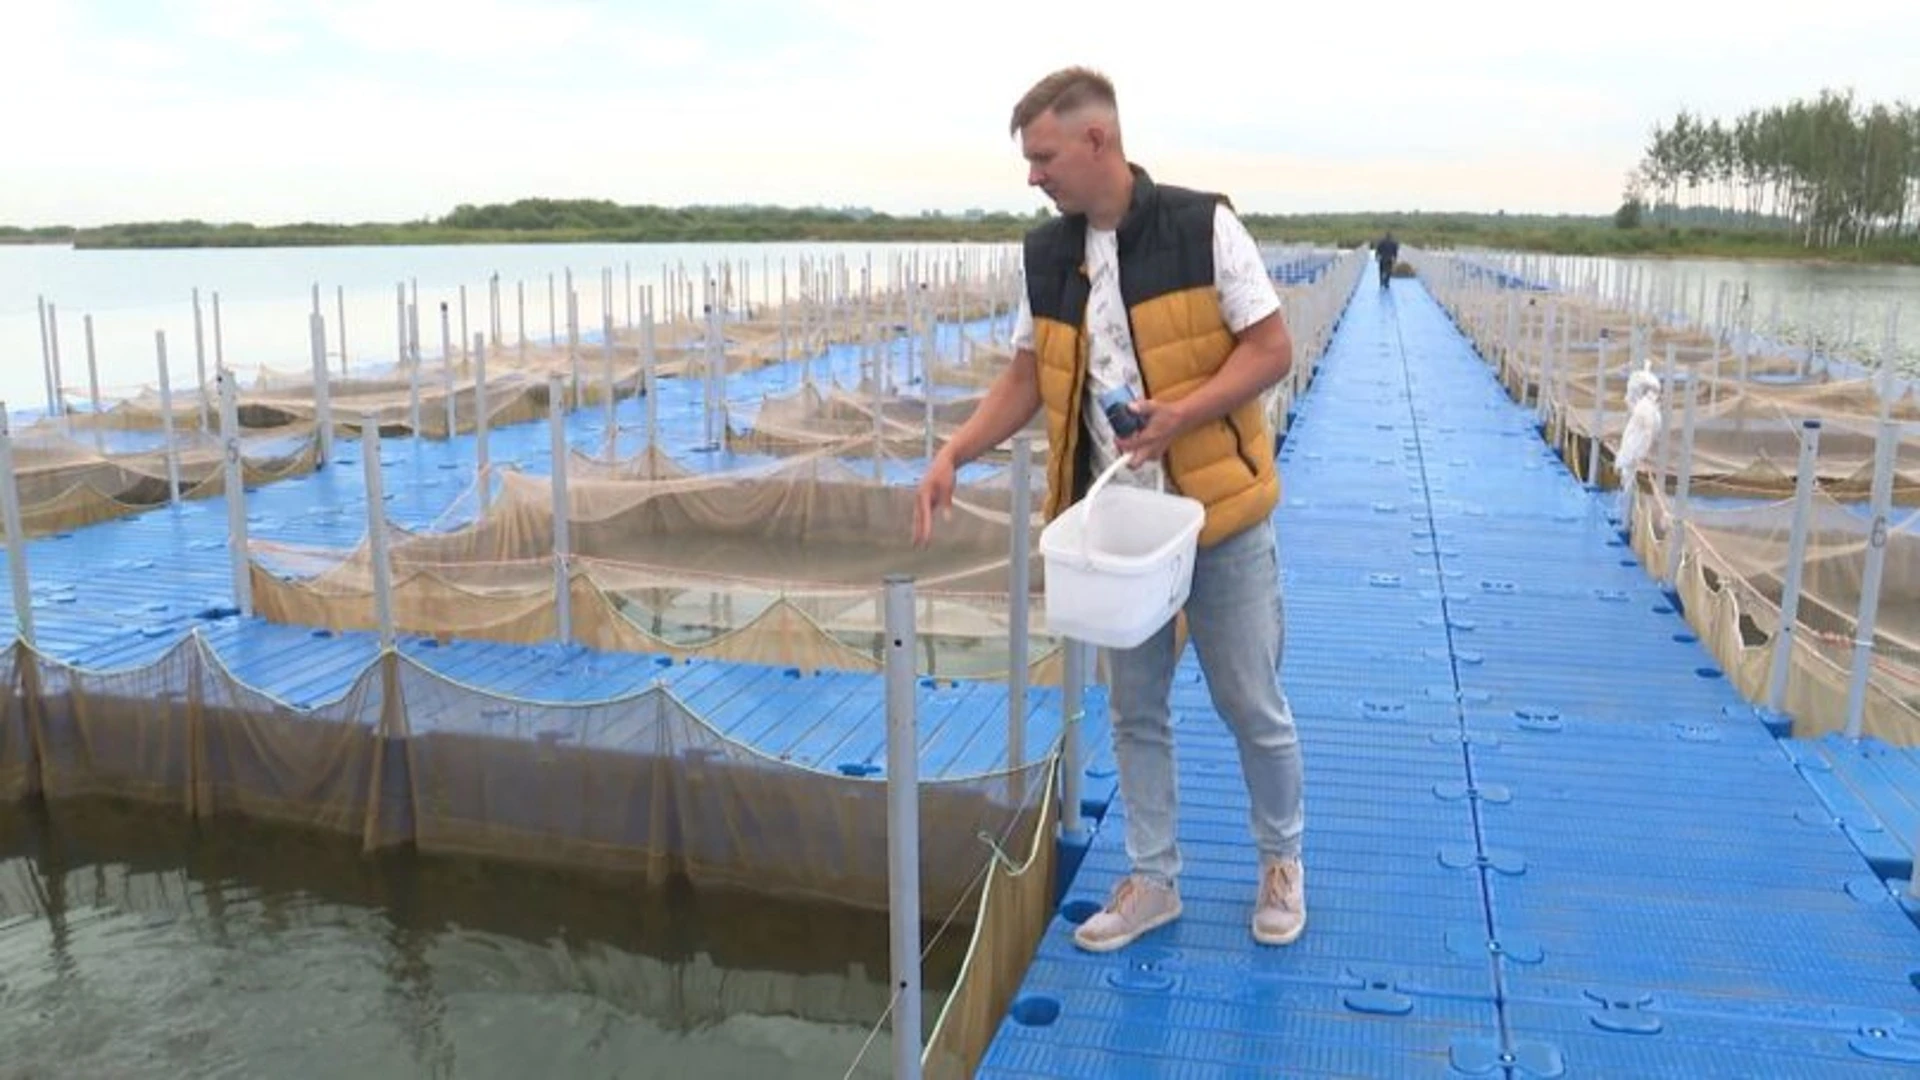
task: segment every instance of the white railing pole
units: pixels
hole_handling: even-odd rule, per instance
[[[656,381],[655,297],[652,286],[648,285],[643,292],[642,303],[643,334],[642,339],[643,373],[644,383],[647,448],[650,452],[656,443],[658,412],[657,406],[658,400]]]
[[[1818,418],[1802,421],[1801,441],[1796,483],[1790,544],[1780,610],[1779,624],[1774,643],[1767,700],[1769,708],[1776,712],[1782,711],[1797,628],[1797,615],[1810,522],[1812,499],[1816,478],[1818,446],[1822,423]]]
[[[1081,815],[1081,738],[1088,664],[1088,645],[1070,638],[1061,638],[1060,643],[1063,654],[1063,673],[1061,755],[1061,833],[1073,837],[1085,830]]]
[[[551,459],[551,484],[554,548],[556,627],[559,641],[563,644],[572,643],[570,593],[570,500],[568,490],[568,462],[569,448],[566,433],[566,413],[553,405],[560,401],[563,390],[560,375],[551,374],[548,383],[550,407],[549,416]]]
[[[57,417],[64,416],[66,411],[57,314],[57,305],[49,303],[47,309],[47,325],[50,354],[50,382],[52,396],[50,416]]]
[[[43,380],[45,385],[46,405],[49,417],[55,414],[57,397],[51,357],[49,332],[48,305],[43,296],[38,296],[37,301],[43,368]]]
[[[1871,522],[1853,644],[1852,667],[1847,706],[1845,737],[1858,740],[1862,732],[1879,600],[1890,528],[1891,493],[1902,425],[1890,419],[1883,419],[1879,424],[1870,504]]]
[[[336,334],[339,350],[340,372],[343,377],[349,376],[350,365],[346,335],[346,309],[344,301],[344,286],[336,285],[336,303],[337,321]]]
[[[451,338],[449,309],[446,301],[439,304],[442,345],[442,384],[446,425],[446,437],[451,441],[457,433],[457,395],[455,379],[455,363]]]
[[[168,478],[170,504],[177,505],[180,493],[179,463],[173,412],[173,405],[164,330],[155,330],[158,375],[160,384],[164,453]]]
[[[396,283],[396,364],[404,364],[408,362],[408,309],[404,282]]]
[[[1600,489],[1601,448],[1606,412],[1605,408],[1607,373],[1607,343],[1604,338],[1597,343],[1595,377],[1590,425],[1590,443],[1587,462],[1587,485],[1596,491]]]
[[[326,333],[323,316],[316,312],[310,315],[310,329],[315,402],[321,465],[330,464],[333,458],[333,430],[329,386],[329,373],[326,361]]]
[[[416,443],[422,438],[421,429],[423,421],[421,385],[420,358],[416,331],[417,313],[409,306],[404,314],[402,329],[402,363],[406,366],[409,376],[409,428]]]
[[[1029,634],[1031,509],[1030,504],[1031,437],[1022,434],[1014,436],[1010,504],[1009,644],[1007,753],[1009,769],[1019,769],[1025,765],[1026,694],[1028,682],[1028,638]]]
[[[921,960],[918,749],[915,657],[917,649],[912,578],[894,574],[885,579],[887,754],[888,853],[890,900],[893,1077],[897,1080],[913,1080],[921,1074]]]
[[[1678,589],[1678,575],[1684,547],[1693,465],[1697,392],[1690,372],[1684,377],[1683,388],[1676,391],[1685,395],[1683,406],[1683,428],[1679,471],[1668,537],[1666,579],[1671,587]]]
[[[614,318],[610,313],[603,317],[604,340],[603,344],[604,378],[606,398],[605,407],[605,457],[608,462],[616,461],[618,430],[617,407],[618,402],[615,371]]]
[[[0,401],[0,524],[4,525],[8,548],[8,562],[17,636],[28,645],[32,645],[35,637],[23,520],[14,467],[10,418],[5,403]]]
[[[104,451],[105,431],[92,317],[89,313],[83,317],[83,325],[88,369],[90,402],[93,415],[94,439],[97,449]]]
[[[389,557],[382,477],[380,436],[377,417],[367,413],[361,421],[361,447],[365,476],[369,545],[373,576],[374,603],[381,649],[388,650],[394,646],[394,628],[391,569]]]
[[[486,381],[486,354],[483,335],[474,335],[474,355],[475,389],[474,394],[477,466],[476,479],[478,487],[480,512],[484,513],[489,508],[491,495],[488,399]]]
[[[228,515],[229,544],[235,605],[242,615],[250,617],[254,614],[250,577],[250,554],[246,511],[244,466],[237,409],[238,395],[235,375],[220,368],[215,375],[220,405],[220,415],[224,453],[224,484]]]
[[[197,382],[195,389],[199,428],[203,432],[210,432],[212,427],[209,415],[209,408],[202,310],[199,289],[195,287],[192,292],[193,324]]]

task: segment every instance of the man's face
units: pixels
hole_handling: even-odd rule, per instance
[[[1096,172],[1094,140],[1085,121],[1064,121],[1054,112],[1048,110],[1021,130],[1022,152],[1029,165],[1028,184],[1039,188],[1052,199],[1062,215],[1085,211]]]

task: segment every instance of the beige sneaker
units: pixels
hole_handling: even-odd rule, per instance
[[[1117,884],[1106,907],[1075,928],[1074,941],[1083,950],[1095,952],[1113,951],[1128,945],[1146,932],[1171,922],[1181,914],[1182,908],[1177,887],[1160,884],[1142,875],[1129,875]]]
[[[1305,925],[1304,882],[1304,866],[1298,858],[1288,859],[1267,859],[1263,861],[1261,885],[1252,923],[1253,937],[1261,944],[1278,946],[1291,944],[1300,937]]]

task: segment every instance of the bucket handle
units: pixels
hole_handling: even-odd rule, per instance
[[[1082,558],[1087,557],[1090,544],[1092,501],[1121,469],[1127,467],[1129,455],[1122,453],[1117,456],[1116,460],[1101,473],[1090,487],[1081,501],[1089,506],[1083,519],[1080,532]]]

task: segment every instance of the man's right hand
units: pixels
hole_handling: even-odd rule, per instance
[[[939,511],[950,514],[956,479],[956,469],[949,455],[944,450],[934,456],[918,488],[913,525],[913,541],[916,546],[925,546],[932,538],[934,512]]]

